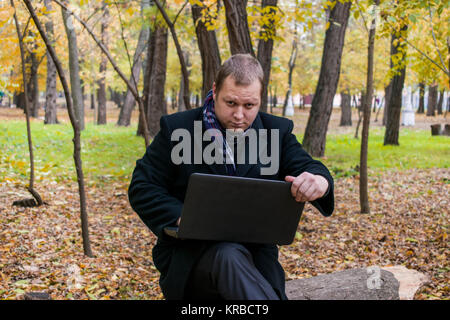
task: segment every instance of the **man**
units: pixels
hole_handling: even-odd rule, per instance
[[[206,97],[204,107],[161,117],[160,130],[148,148],[143,158],[137,161],[128,192],[131,206],[159,240],[153,249],[153,262],[161,273],[160,283],[165,299],[286,299],[284,270],[278,261],[278,249],[276,245],[247,244],[193,240],[177,240],[164,233],[164,228],[178,225],[189,178],[193,172],[260,178],[292,182],[291,191],[297,202],[309,201],[325,216],[330,216],[334,208],[333,179],[325,166],[312,158],[304,151],[292,133],[293,121],[259,112],[263,82],[263,71],[258,61],[250,55],[239,54],[231,57],[220,67],[211,92]],[[251,129],[266,129],[270,133],[275,130],[279,133],[276,141],[279,167],[274,174],[261,175],[263,163],[250,164],[246,153],[244,164],[236,161],[236,154],[231,155],[232,162],[207,164],[195,162],[174,164],[172,151],[175,145],[172,133],[177,129],[187,130],[193,137],[195,121],[202,121],[202,130],[217,129],[224,135],[227,130],[244,134]],[[229,154],[227,139],[223,139],[223,155]],[[273,212],[280,215],[284,212]]]

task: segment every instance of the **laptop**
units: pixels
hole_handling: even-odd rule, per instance
[[[304,207],[304,202],[296,202],[290,191],[291,183],[283,181],[194,173],[189,179],[179,227],[168,227],[164,229],[166,234],[179,239],[188,239],[222,241],[245,243],[274,244],[287,245],[293,242],[298,224]]]

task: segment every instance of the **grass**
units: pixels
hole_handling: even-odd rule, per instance
[[[105,126],[98,126],[88,123],[82,134],[82,158],[85,177],[88,182],[104,183],[112,179],[125,181],[130,179],[135,165],[135,161],[143,156],[145,149],[143,138],[135,136],[136,125],[125,128],[109,124]],[[402,127],[400,133],[400,146],[383,146],[384,128],[372,128],[369,137],[369,151],[368,166],[373,171],[382,171],[387,169],[434,168],[448,168],[450,164],[450,138],[443,136],[431,137],[429,130],[413,130]],[[69,179],[76,180],[76,175],[73,158],[73,132],[70,125],[45,125],[40,121],[32,121],[31,125],[34,148],[34,155],[37,181],[49,178],[57,181]],[[29,167],[29,160],[25,121],[8,120],[0,122],[0,181],[8,180],[13,181],[28,179]],[[321,159],[337,177],[357,174],[355,167],[359,164],[360,140],[354,138],[352,133],[327,136],[326,152],[325,157]],[[302,141],[300,134],[297,138]]]
[[[372,128],[369,135],[368,167],[373,170],[380,171],[378,170],[395,169],[402,170],[414,168],[449,168],[450,164],[450,138],[445,136],[431,136],[430,130],[414,130],[407,128],[400,128],[399,146],[388,145],[384,147],[384,128]],[[335,174],[339,175],[354,171],[355,166],[359,166],[360,158],[360,139],[355,139],[353,134],[342,134],[338,135],[327,135],[325,158],[320,160],[324,162]],[[298,136],[300,142],[302,138]]]

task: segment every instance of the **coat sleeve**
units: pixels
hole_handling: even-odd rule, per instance
[[[312,174],[320,175],[326,178],[329,184],[329,187],[326,193],[323,197],[311,202],[324,216],[330,216],[334,209],[334,181],[328,169],[319,161],[314,159],[305,151],[297,140],[296,136],[292,133],[293,127],[293,123],[290,119],[289,122],[287,133],[283,136],[282,145],[280,170],[283,180],[286,175],[296,176],[295,177],[306,171]]]
[[[170,130],[164,116],[160,121],[160,130],[151,143],[147,148],[145,155],[137,161],[128,190],[128,194],[130,205],[146,225],[158,238],[163,237],[167,237],[164,233],[164,228],[168,226],[175,226],[177,220],[181,214],[183,203],[178,199],[170,194],[170,187],[175,178],[176,172],[176,168],[171,159],[171,149]]]

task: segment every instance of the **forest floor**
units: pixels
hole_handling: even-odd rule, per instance
[[[0,299],[20,299],[24,292],[41,291],[49,293],[53,299],[163,299],[158,283],[159,274],[152,263],[151,249],[156,239],[129,206],[127,195],[128,182],[113,182],[100,188],[92,186],[88,189],[87,200],[89,216],[90,237],[94,258],[84,257],[81,238],[77,186],[75,182],[50,182],[38,185],[41,195],[48,205],[32,208],[22,208],[11,205],[14,200],[30,197],[21,185],[9,182],[0,182]],[[450,173],[448,169],[413,169],[402,172],[390,171],[369,180],[371,214],[359,214],[358,176],[335,179],[335,213],[330,217],[324,217],[313,207],[307,203],[294,242],[290,245],[280,247],[280,261],[286,272],[286,279],[303,278],[353,268],[399,265],[425,273],[432,280],[415,294],[415,299],[450,299],[449,283],[450,273],[448,238],[449,229]]]
[[[21,299],[26,291],[40,291],[49,293],[53,299],[164,299],[158,284],[159,274],[152,262],[151,251],[156,239],[129,206],[127,194],[129,180],[124,178],[112,179],[103,184],[88,180],[87,197],[90,237],[94,258],[84,257],[80,228],[78,187],[75,181],[68,179],[56,180],[49,176],[42,176],[36,183],[36,187],[47,205],[28,209],[11,205],[13,201],[31,197],[24,187],[27,177],[16,175],[14,179],[0,179],[0,299]],[[449,227],[450,173],[446,160],[443,168],[392,168],[384,170],[369,169],[370,214],[359,214],[359,177],[356,172],[335,178],[335,211],[331,217],[323,217],[311,204],[306,204],[294,243],[280,247],[280,261],[286,272],[286,280],[309,277],[347,269],[380,266],[401,265],[427,274],[432,280],[416,293],[415,299],[450,299],[450,271],[448,239]],[[420,115],[415,117],[417,129],[430,131],[429,123],[445,123],[443,116],[431,118]],[[10,120],[23,120],[23,111],[15,109],[0,108],[0,122]],[[356,120],[351,128],[338,128],[339,112],[332,116],[329,133],[354,133]],[[294,120],[299,132],[304,130],[306,115],[301,110]],[[59,118],[68,121],[63,109]]]

